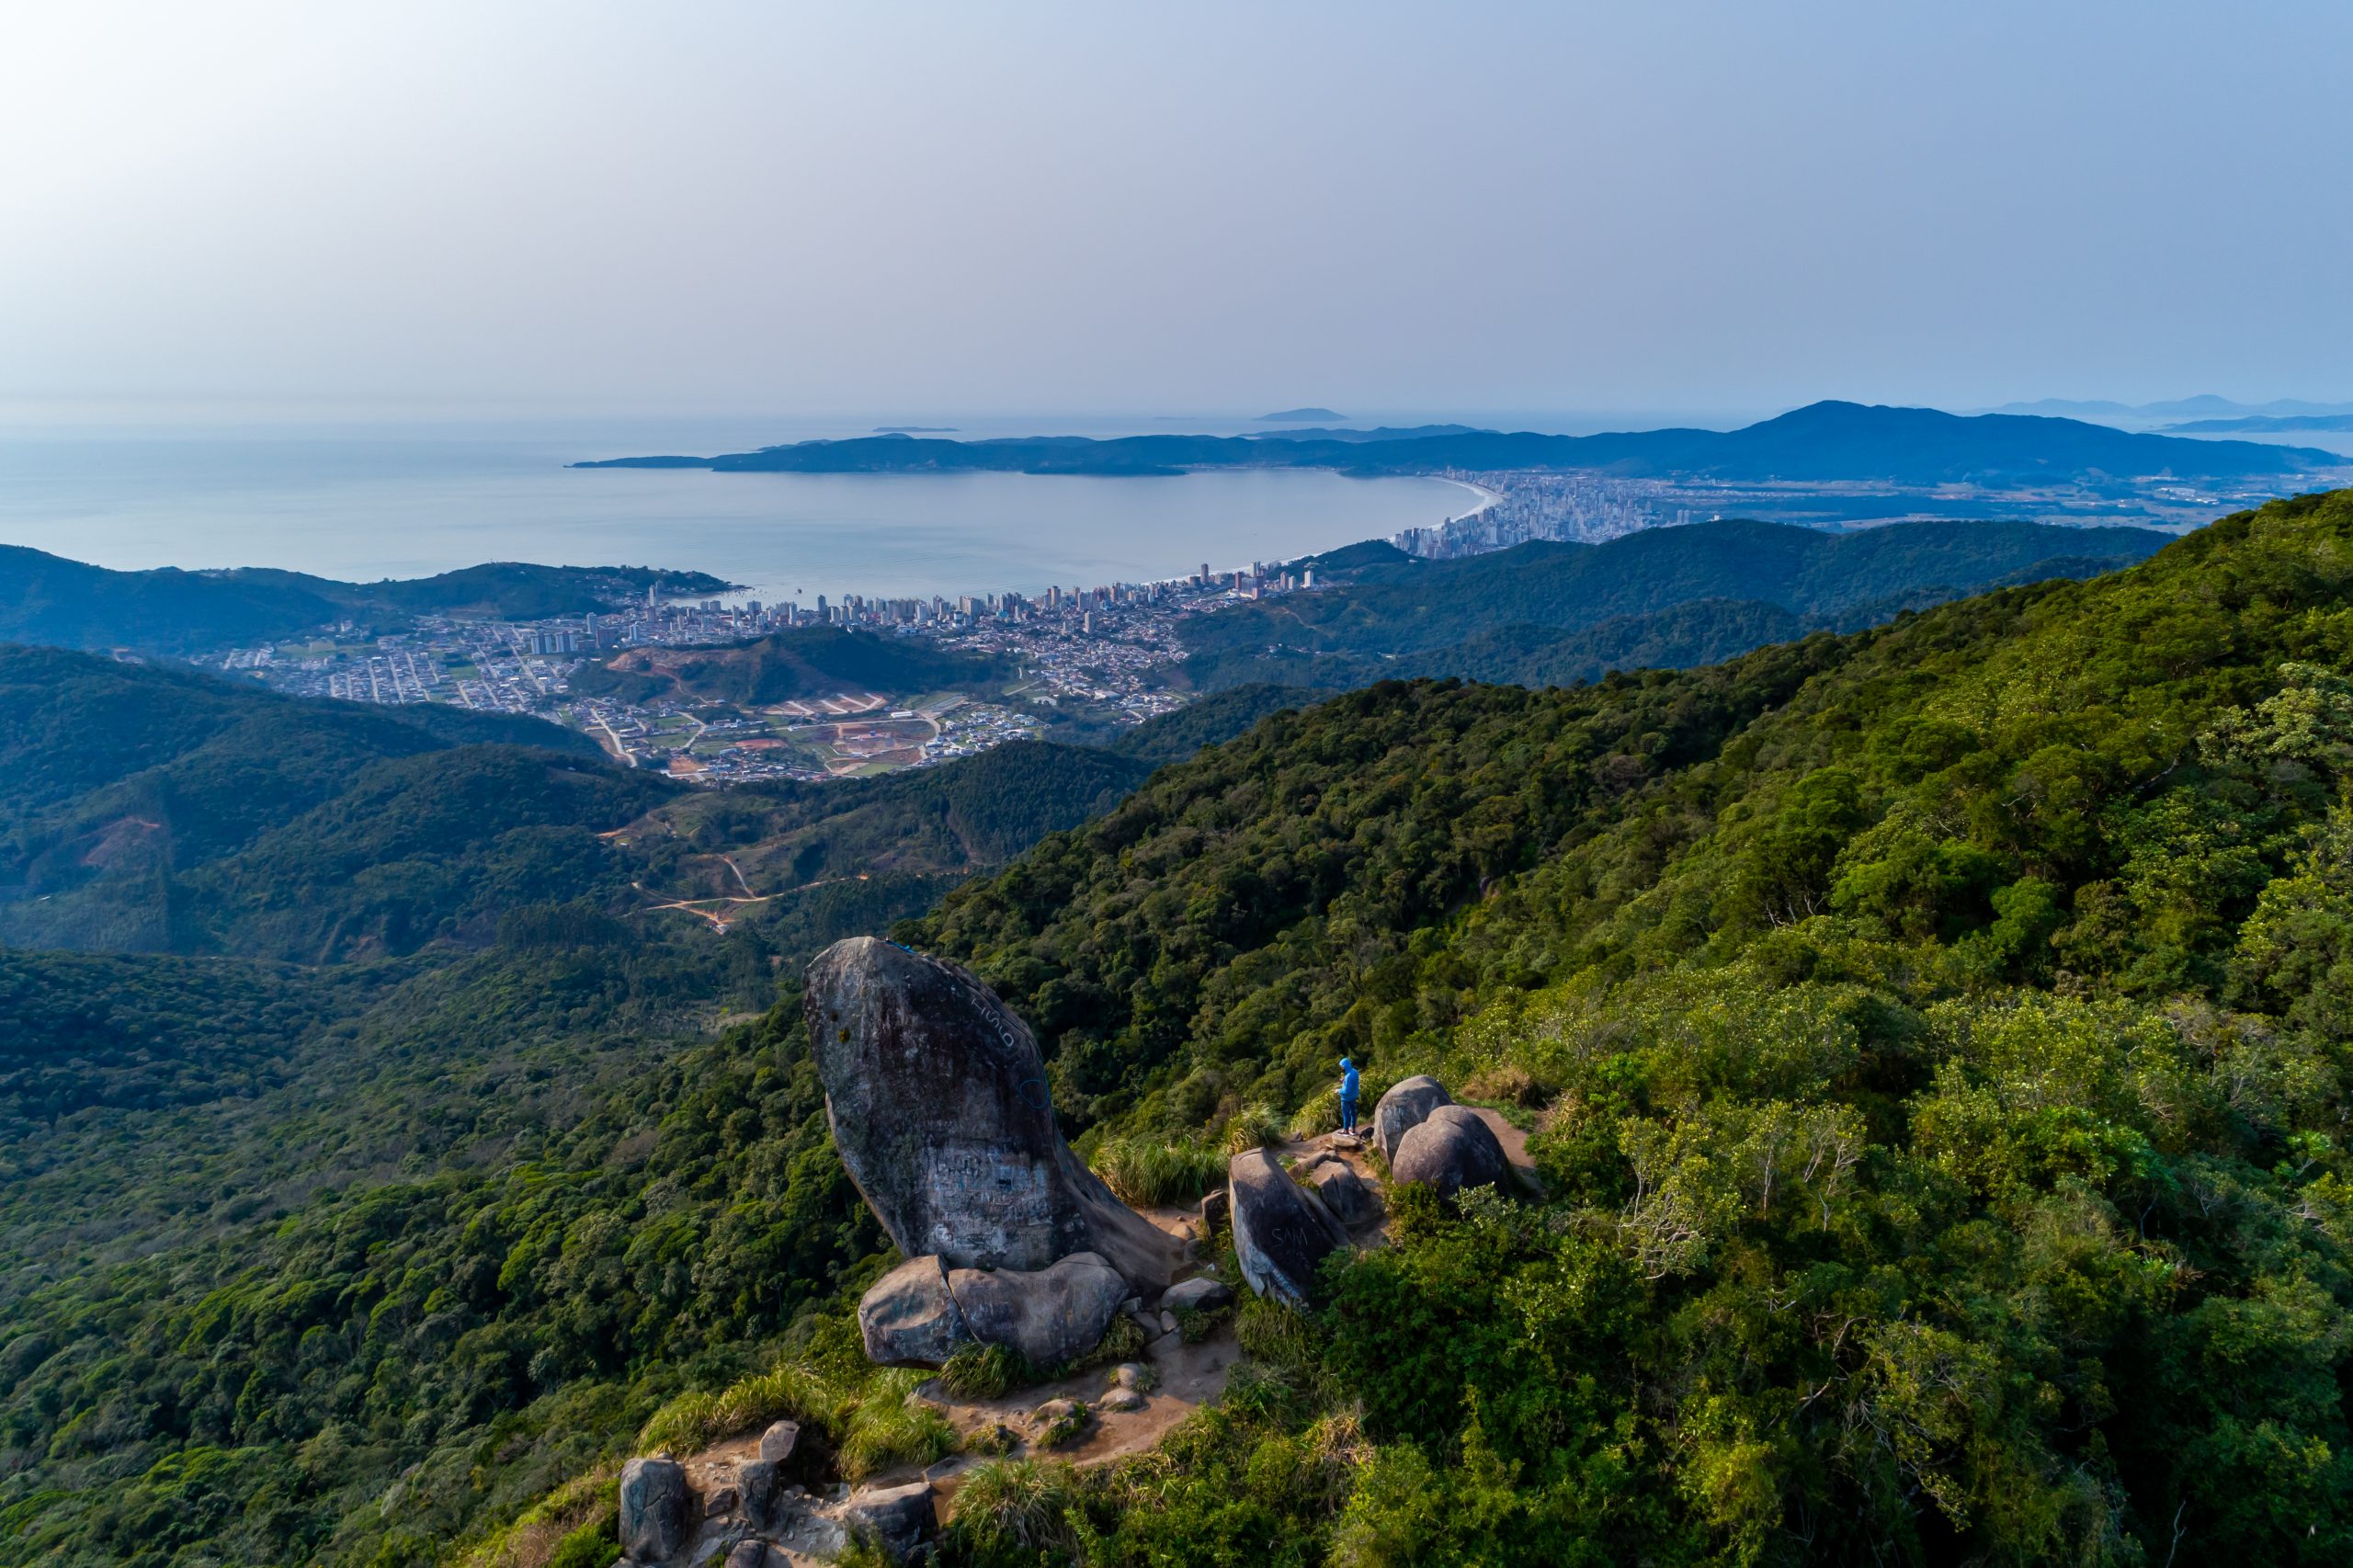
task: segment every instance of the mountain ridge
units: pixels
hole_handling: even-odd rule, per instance
[[[1483,431],[1406,440],[1343,441],[1180,436],[1017,437],[969,442],[892,437],[810,441],[709,458],[620,458],[575,462],[578,468],[706,467],[721,472],[875,472],[972,471],[1148,476],[1203,468],[1267,465],[1389,473],[1540,468],[1591,470],[1628,477],[1699,476],[1741,480],[1881,481],[1912,484],[2037,481],[2092,472],[2120,478],[2159,474],[2221,478],[2326,471],[2344,460],[2319,449],[2139,434],[2080,421],[2006,415],[1956,415],[1939,411],[1825,401],[1733,431],[1672,429],[1574,437]]]

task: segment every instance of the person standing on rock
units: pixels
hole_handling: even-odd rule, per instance
[[[1339,1093],[1341,1131],[1355,1137],[1357,1131],[1357,1110],[1360,1087],[1359,1072],[1350,1058],[1343,1057],[1339,1063],[1342,1073]]]

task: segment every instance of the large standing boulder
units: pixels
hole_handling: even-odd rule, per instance
[[[641,1563],[667,1560],[685,1545],[691,1527],[685,1467],[665,1455],[630,1460],[622,1469],[618,1489],[619,1535],[623,1553]]]
[[[940,1366],[973,1335],[949,1284],[948,1271],[937,1254],[913,1258],[887,1273],[863,1294],[857,1315],[866,1353],[880,1365]]]
[[[938,1254],[950,1267],[1040,1270],[1074,1253],[1093,1253],[1108,1261],[1138,1293],[1154,1293],[1167,1286],[1181,1260],[1181,1244],[1124,1205],[1072,1153],[1056,1128],[1042,1058],[1029,1029],[968,971],[873,937],[836,942],[811,963],[803,996],[809,1036],[826,1094],[829,1121],[845,1168],[894,1244],[909,1257]]]
[[[1254,1291],[1298,1304],[1305,1304],[1313,1293],[1317,1268],[1324,1257],[1348,1243],[1346,1231],[1313,1193],[1300,1187],[1269,1152],[1260,1149],[1235,1155],[1228,1165],[1233,1245],[1244,1275]]]
[[[1377,1104],[1373,1116],[1373,1142],[1393,1166],[1399,1142],[1409,1130],[1422,1122],[1434,1108],[1452,1104],[1451,1097],[1437,1080],[1424,1074],[1403,1080],[1387,1091]]]
[[[1430,1111],[1427,1118],[1405,1132],[1392,1161],[1392,1178],[1399,1183],[1425,1182],[1449,1198],[1467,1187],[1501,1185],[1511,1172],[1506,1154],[1484,1119],[1468,1108],[1446,1104]]]
[[[929,1483],[920,1481],[898,1487],[855,1493],[841,1507],[838,1517],[846,1531],[854,1538],[871,1540],[892,1563],[905,1563],[919,1546],[938,1533],[938,1516]]]
[[[1034,1369],[1049,1369],[1094,1349],[1131,1290],[1120,1274],[1096,1254],[1084,1253],[1063,1257],[1041,1271],[953,1269],[948,1275],[949,1287],[974,1338],[1016,1349]]]

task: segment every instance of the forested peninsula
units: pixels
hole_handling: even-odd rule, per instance
[[[1743,481],[2041,483],[2055,474],[2228,478],[2322,472],[2341,466],[2342,459],[2316,449],[2133,433],[2072,419],[1999,415],[1963,416],[1930,410],[1824,401],[1734,431],[1670,429],[1581,437],[1461,430],[1384,439],[1349,439],[1328,430],[1234,437],[1156,435],[1119,437],[1040,437],[961,441],[894,435],[801,442],[710,457],[626,457],[574,463],[578,468],[700,468],[721,472],[993,472],[1127,476],[1165,475],[1199,468],[1278,467],[1329,469],[1361,474],[1425,473],[1449,470],[1577,469],[1626,477],[1690,476]]]

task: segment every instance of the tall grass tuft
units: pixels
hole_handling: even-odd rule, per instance
[[[853,1483],[895,1465],[925,1465],[955,1451],[959,1442],[953,1426],[935,1409],[911,1396],[925,1374],[908,1369],[881,1370],[868,1382],[836,1444],[841,1472]]]
[[[975,1468],[956,1494],[950,1530],[979,1555],[1017,1552],[1040,1557],[1074,1551],[1078,1544],[1070,1518],[1077,1500],[1069,1466],[1026,1460],[1001,1460]]]
[[[1286,1119],[1271,1107],[1263,1104],[1246,1106],[1234,1113],[1226,1125],[1223,1145],[1229,1154],[1239,1154],[1256,1148],[1279,1146],[1286,1141]]]
[[[683,1458],[703,1450],[722,1438],[779,1418],[792,1418],[835,1431],[858,1402],[859,1391],[806,1364],[788,1361],[767,1372],[749,1377],[719,1392],[692,1392],[672,1400],[652,1417],[638,1436],[639,1451],[669,1453]]]
[[[1132,1137],[1108,1139],[1097,1149],[1089,1164],[1122,1201],[1142,1208],[1191,1202],[1225,1180],[1226,1157],[1216,1150],[1189,1140],[1171,1142]]]
[[[1004,1345],[973,1343],[961,1346],[940,1369],[939,1381],[943,1390],[957,1399],[985,1400],[999,1398],[1014,1388],[1026,1386],[1039,1380],[1020,1353]]]
[[[1325,1090],[1310,1098],[1290,1119],[1288,1129],[1290,1138],[1303,1140],[1336,1131],[1340,1126],[1340,1108],[1337,1087]]]

